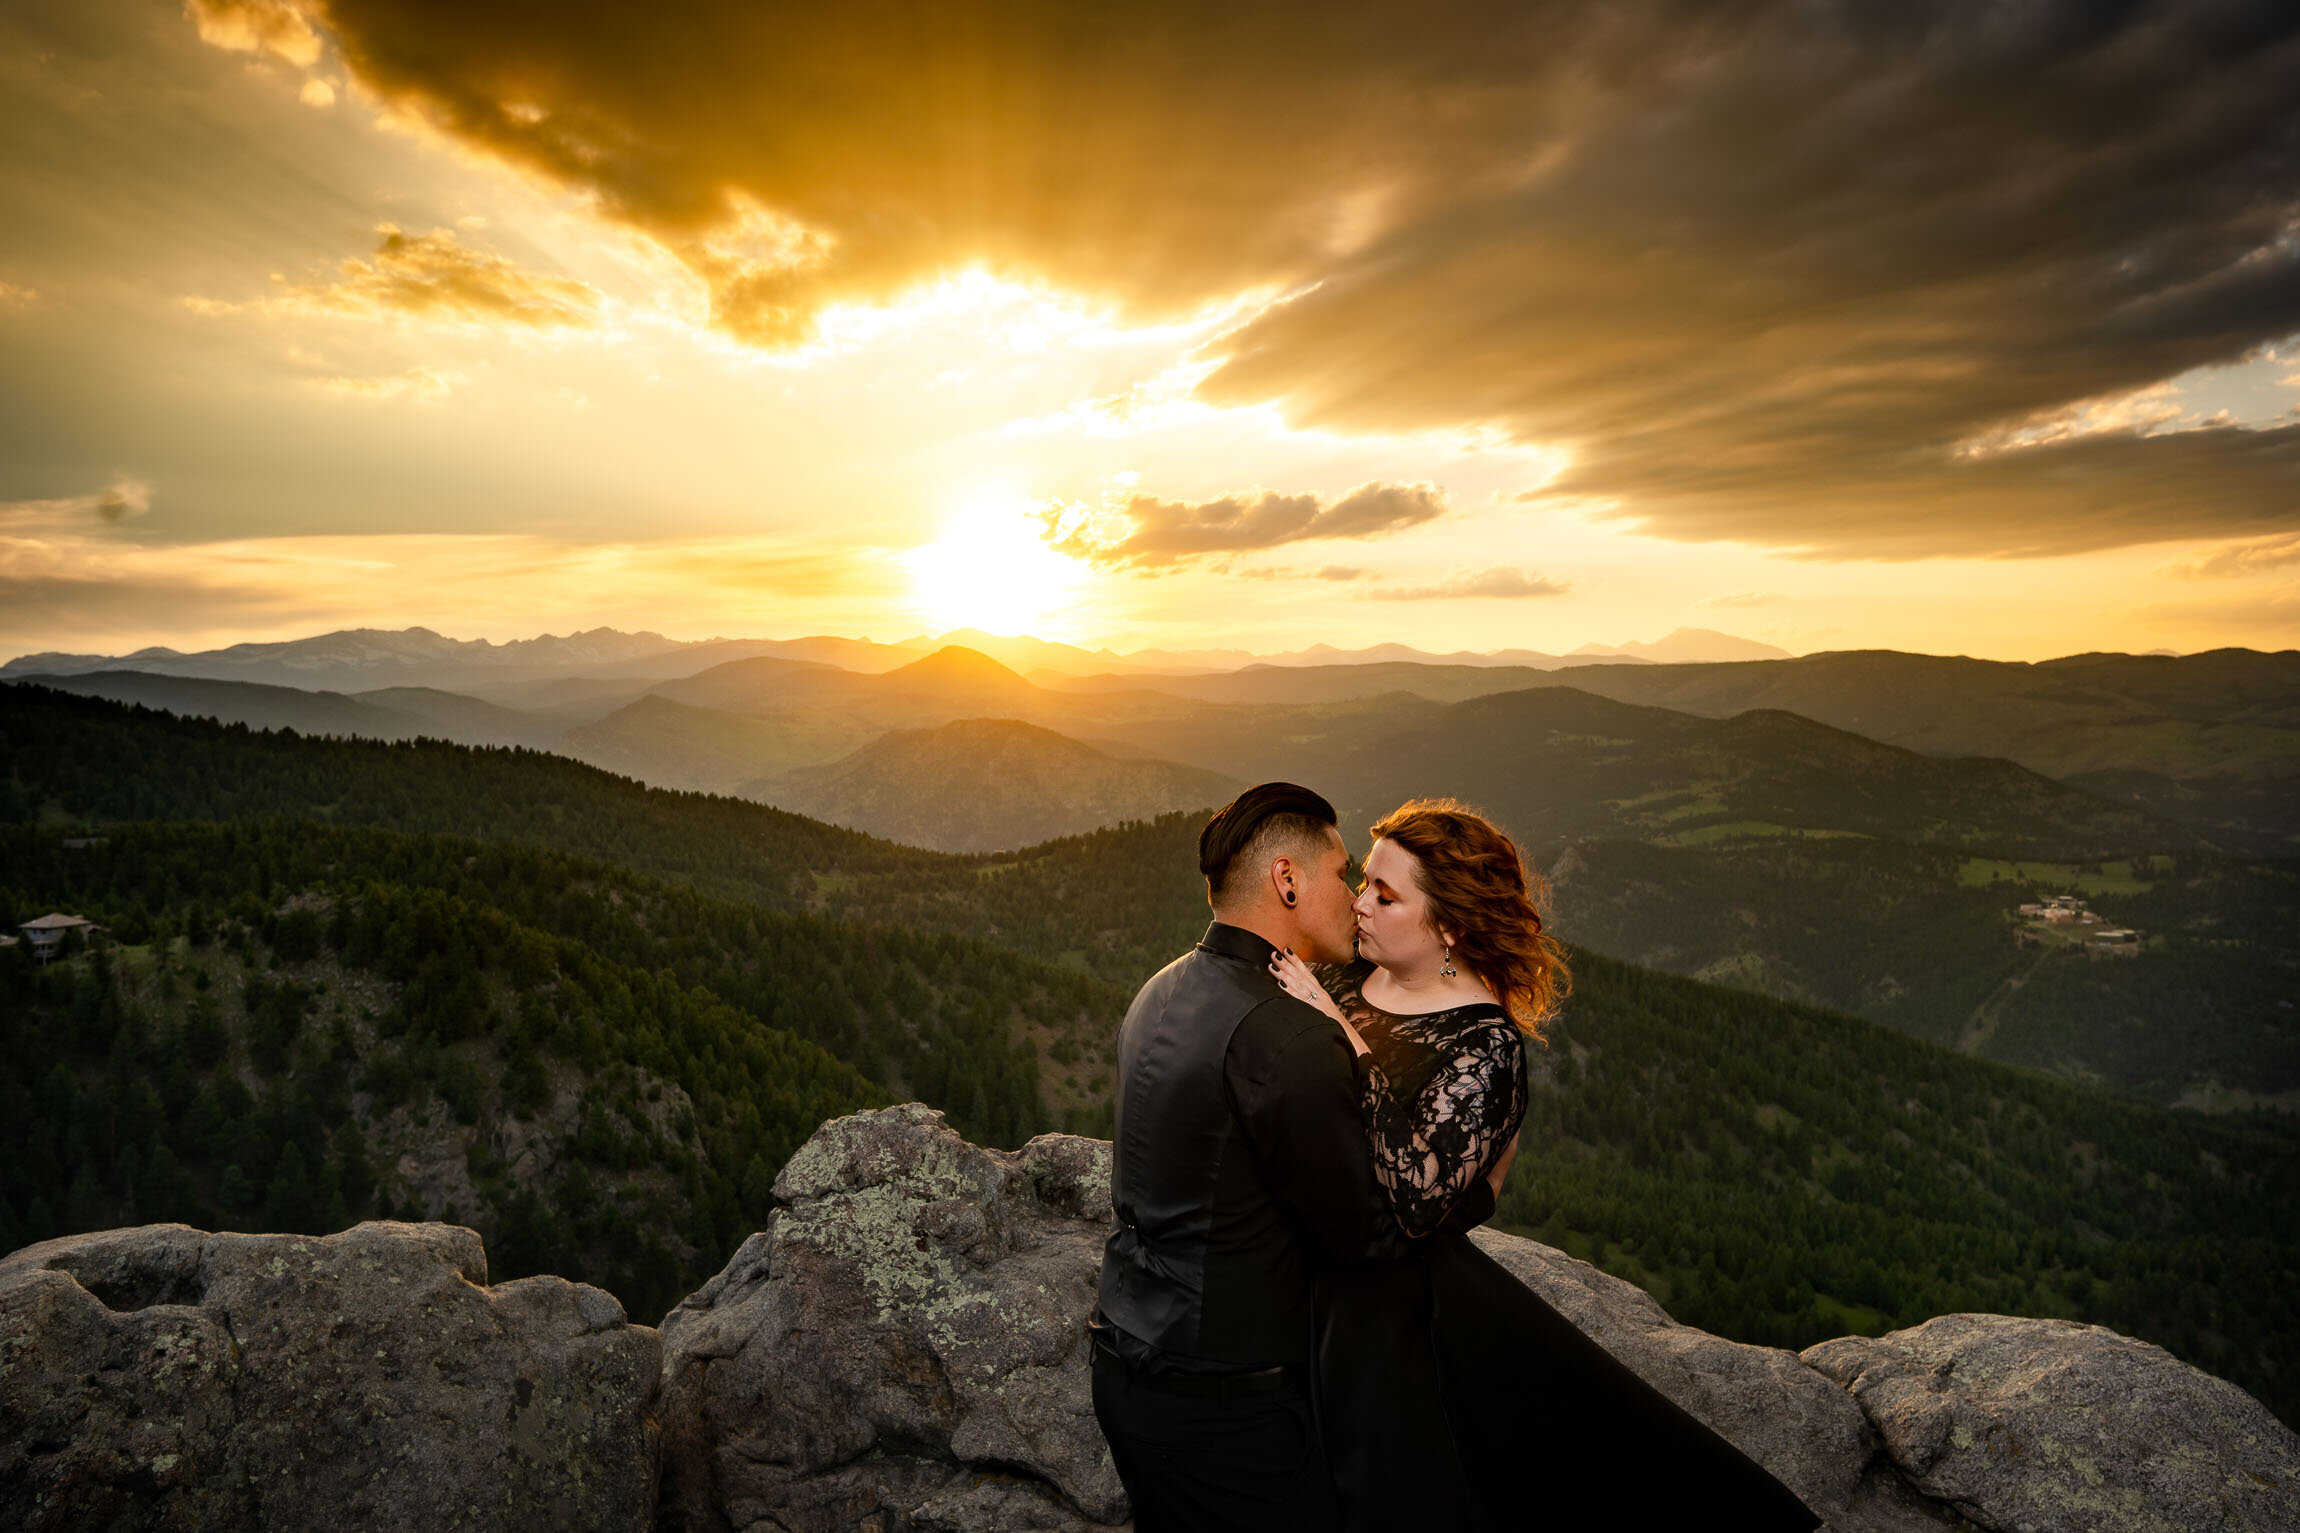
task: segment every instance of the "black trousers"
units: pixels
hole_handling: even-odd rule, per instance
[[[1092,1373],[1095,1412],[1133,1506],[1135,1533],[1199,1533],[1203,1530],[1235,1530],[1239,1533],[1330,1533],[1339,1527],[1338,1507],[1307,1394],[1297,1387],[1222,1397],[1174,1394],[1158,1388],[1156,1380],[1097,1350]]]

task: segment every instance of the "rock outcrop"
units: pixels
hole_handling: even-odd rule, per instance
[[[331,1237],[209,1235],[178,1225],[119,1230],[35,1244],[0,1261],[0,1526],[26,1529],[311,1527],[644,1529],[652,1524],[655,1456],[647,1417],[660,1377],[658,1333],[628,1324],[618,1301],[603,1290],[546,1276],[488,1287],[480,1237],[457,1226],[367,1223]]]
[[[1891,1462],[1911,1487],[1987,1528],[2046,1533],[2115,1529],[2144,1533],[2202,1533],[2206,1530],[2300,1528],[2300,1440],[2242,1389],[2186,1365],[2154,1345],[2076,1322],[1957,1313],[1879,1338],[1841,1337],[1806,1350],[1803,1361],[1847,1390],[1873,1424]]]
[[[49,1242],[0,1261],[0,1524],[25,1527],[454,1526],[905,1533],[1087,1533],[1124,1523],[1127,1504],[1092,1416],[1083,1329],[1110,1214],[1108,1144],[1048,1135],[1013,1153],[978,1149],[917,1104],[827,1122],[782,1171],[770,1222],[655,1332],[628,1325],[610,1296],[551,1277],[487,1287],[478,1237],[450,1226],[369,1224],[330,1238],[215,1236],[168,1225]],[[1798,1354],[1734,1343],[1675,1323],[1643,1291],[1535,1242],[1480,1231],[1482,1247],[1623,1361],[1770,1469],[1841,1533],[1980,1528],[2003,1532],[2300,1528],[2300,1440],[2246,1394],[2149,1346],[2094,1327],[1996,1316],[1947,1316],[1880,1338],[1842,1338]]]
[[[984,1150],[963,1142],[935,1111],[913,1104],[829,1122],[785,1166],[774,1188],[779,1209],[712,1281],[665,1319],[665,1516],[682,1530],[775,1528],[800,1533],[874,1525],[884,1529],[1080,1529],[1125,1521],[1125,1497],[1092,1414],[1083,1323],[1091,1307],[1110,1211],[1107,1143],[1045,1135],[1016,1153]]]

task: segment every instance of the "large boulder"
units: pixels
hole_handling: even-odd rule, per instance
[[[2079,1322],[1956,1313],[1878,1338],[1842,1337],[1806,1350],[1803,1362],[1846,1389],[1874,1425],[1893,1464],[1914,1488],[1998,1533],[2078,1533],[2101,1528],[2156,1533],[2300,1529],[2300,1439],[2243,1390],[2181,1362],[2156,1346]]]
[[[449,1225],[368,1224],[326,1239],[206,1234],[174,1225],[49,1241],[0,1260],[0,1528],[269,1526],[753,1530],[757,1533],[1092,1533],[1125,1521],[1128,1507],[1092,1413],[1084,1330],[1111,1215],[1107,1143],[1048,1135],[1011,1154],[967,1145],[932,1110],[913,1104],[827,1122],[781,1172],[770,1222],[656,1332],[628,1325],[611,1295],[552,1277],[488,1286],[479,1237]],[[1731,1342],[1676,1323],[1642,1290],[1538,1243],[1481,1230],[1478,1245],[1589,1336],[1791,1486],[1834,1532],[2300,1529],[2300,1440],[2242,1391],[2128,1337],[2071,1323],[1955,1314],[1877,1339],[1839,1338],[1798,1355]]]
[[[1016,1153],[980,1149],[963,1141],[935,1111],[913,1103],[828,1122],[785,1166],[774,1188],[778,1209],[719,1275],[665,1318],[665,1524],[686,1530],[1005,1529],[1081,1530],[1124,1520],[1127,1502],[1092,1414],[1085,1331],[1110,1218],[1108,1143],[1044,1135]]]
[[[1877,1464],[1877,1440],[1852,1397],[1787,1351],[1733,1342],[1675,1322],[1646,1291],[1553,1248],[1482,1228],[1471,1235],[1477,1245],[1607,1351],[1774,1475],[1837,1533],[1888,1533],[1953,1526],[1957,1519],[1911,1495],[1889,1468]]]
[[[172,1224],[83,1235],[27,1247],[0,1261],[0,1525],[17,1528],[396,1527],[643,1529],[653,1521],[654,1454],[650,1416],[661,1359],[656,1332],[627,1324],[619,1302],[602,1290],[545,1276],[490,1287],[477,1233],[453,1226],[368,1223],[327,1238],[209,1234]]]

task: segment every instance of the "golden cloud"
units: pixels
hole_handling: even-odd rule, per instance
[[[377,377],[332,376],[312,379],[309,386],[323,393],[352,398],[383,401],[409,400],[418,403],[436,403],[447,398],[466,381],[460,374],[419,367],[401,373]]]
[[[1471,598],[1532,598],[1562,596],[1570,590],[1570,585],[1508,567],[1458,571],[1446,581],[1430,586],[1382,589],[1371,593],[1375,599],[1396,601]]]
[[[306,68],[320,58],[322,41],[300,8],[287,0],[186,0],[185,13],[192,19],[203,42],[232,51],[269,53]]]
[[[1115,515],[1060,507],[1048,515],[1049,543],[1059,552],[1107,566],[1163,567],[1206,555],[1257,550],[1306,541],[1377,536],[1429,522],[1445,513],[1444,494],[1433,486],[1368,483],[1329,503],[1307,494],[1283,495],[1268,491],[1232,495],[1194,505],[1140,494],[1129,497]]]
[[[2226,546],[2200,559],[2175,566],[2172,573],[2189,578],[2236,578],[2300,564],[2300,534]]]
[[[452,231],[442,229],[413,236],[388,223],[379,227],[380,242],[372,259],[346,259],[336,281],[292,287],[288,301],[294,307],[364,318],[408,317],[468,324],[509,325],[537,329],[581,329],[595,324],[601,295],[582,281],[527,273],[502,256],[461,246]]]
[[[2299,332],[2300,11],[2274,0],[2204,6],[2000,8],[1921,0],[1882,11],[1863,0],[1524,4],[1191,6],[1124,0],[1085,10],[994,0],[930,9],[883,0],[809,9],[702,0],[667,22],[600,0],[555,7],[547,27],[509,0],[325,0],[323,14],[350,69],[398,110],[570,188],[677,253],[710,284],[720,325],[760,345],[791,346],[831,303],[883,299],[970,264],[1167,315],[1253,289],[1290,293],[1217,344],[1198,396],[1220,405],[1280,401],[1294,424],[1389,432],[1472,425],[1575,450],[1558,493],[1610,502],[1655,533],[1875,557],[2058,552],[2205,533],[2264,536],[2300,524],[2300,459],[2285,436],[2227,428],[2149,435],[2151,408],[2085,415],[2083,402],[2120,399]]]
[[[67,528],[93,520],[102,523],[115,523],[147,513],[152,503],[153,486],[145,480],[123,475],[101,490],[77,496],[0,503],[0,533],[24,533],[35,528]]]

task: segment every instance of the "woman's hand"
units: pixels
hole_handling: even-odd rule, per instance
[[[1272,975],[1287,993],[1326,1014],[1341,1026],[1355,1055],[1362,1056],[1371,1051],[1305,962],[1290,952],[1280,952],[1274,956],[1271,966]]]

